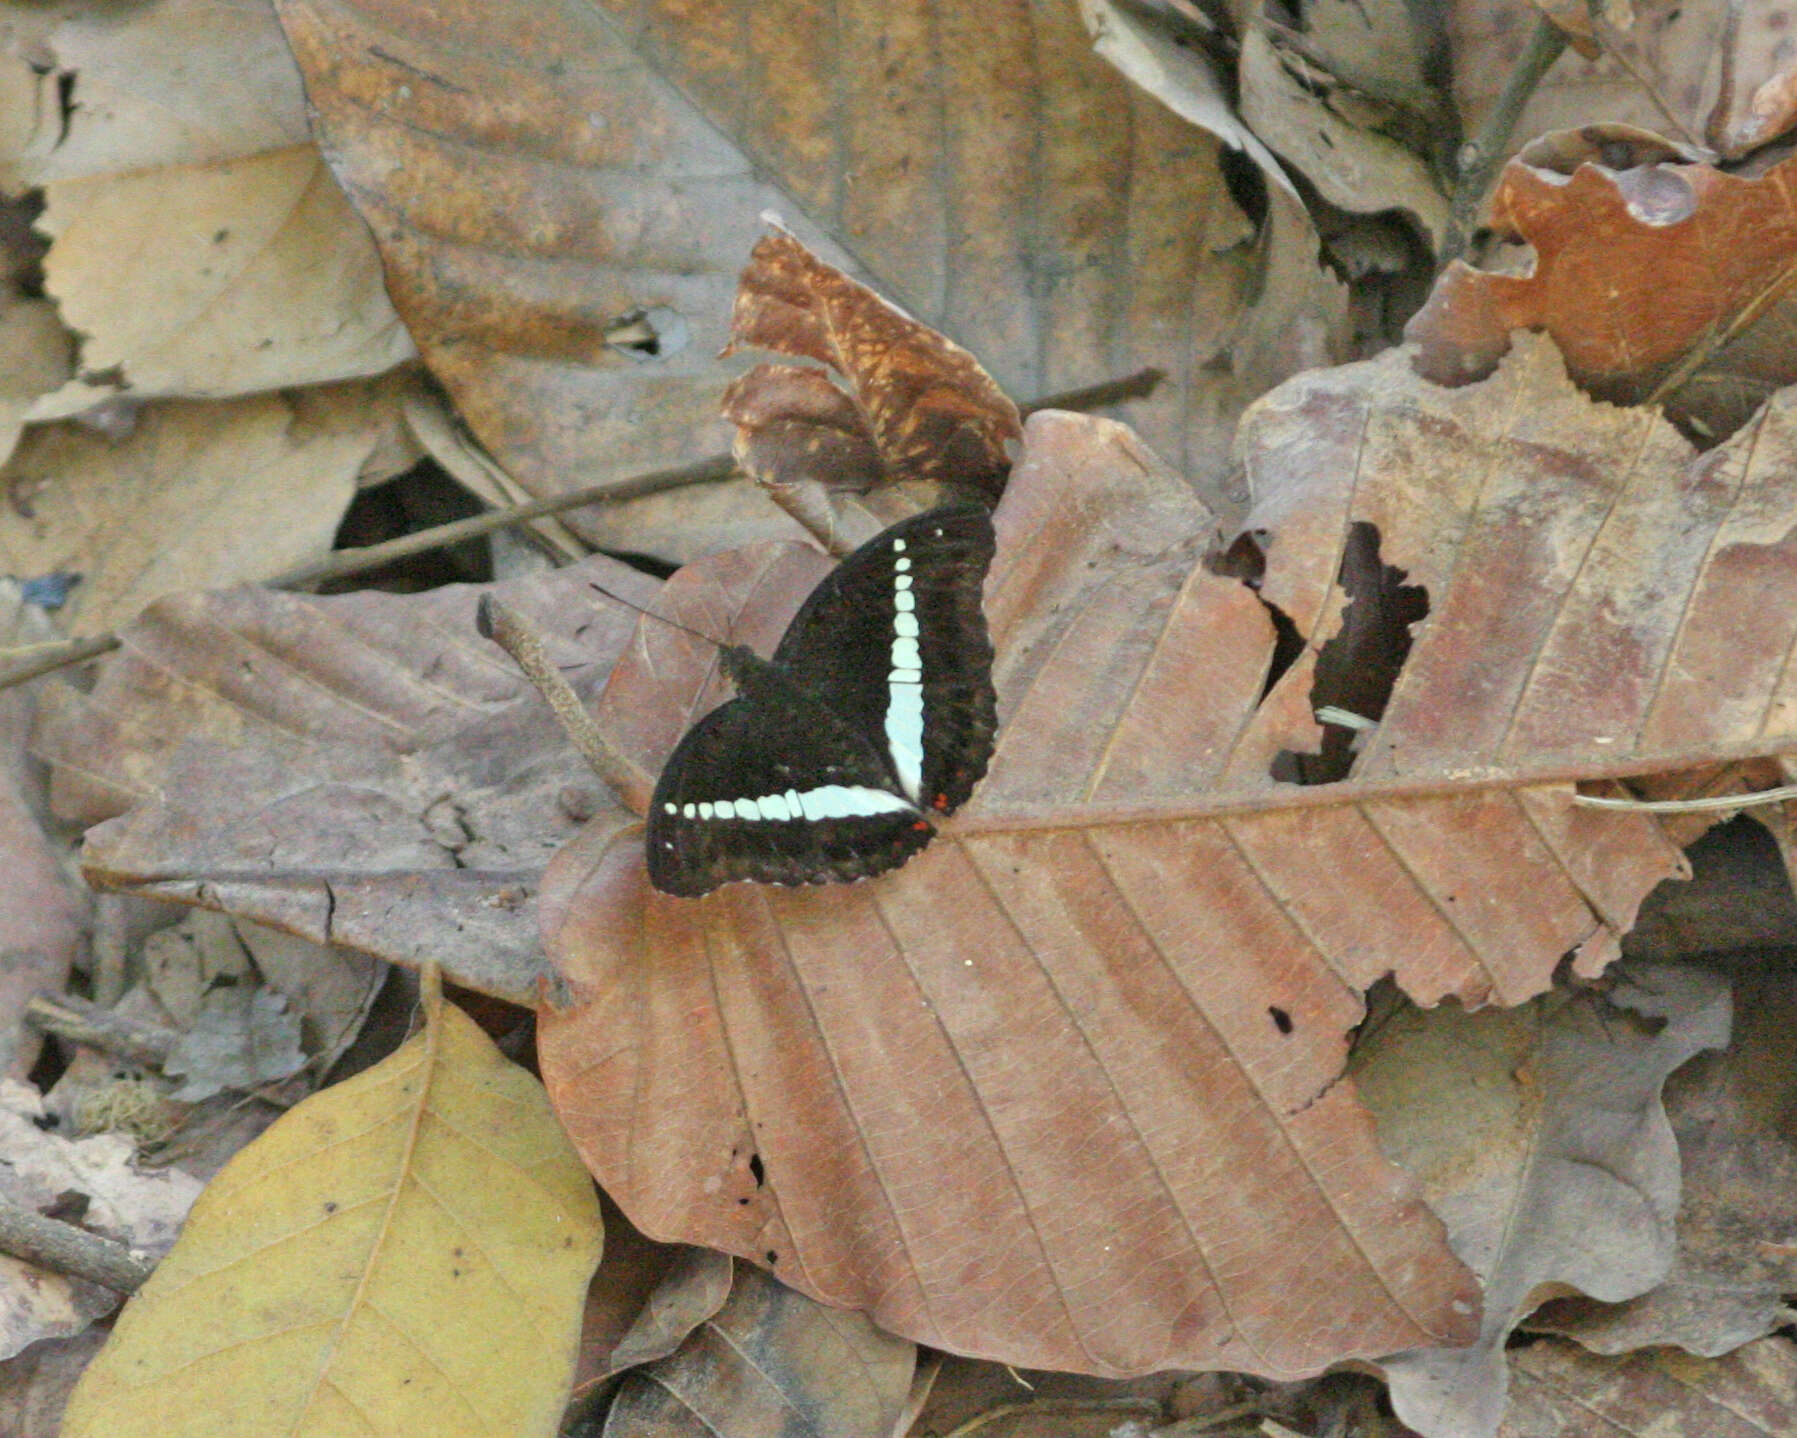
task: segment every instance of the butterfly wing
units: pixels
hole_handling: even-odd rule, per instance
[[[924,809],[947,815],[964,803],[988,767],[996,729],[996,702],[990,674],[993,654],[981,603],[984,578],[994,552],[993,526],[984,507],[967,503],[928,511],[891,527],[847,557],[813,592],[791,623],[772,660],[798,686],[870,738],[890,767],[889,782]]]
[[[900,865],[926,844],[934,833],[928,819],[894,791],[883,756],[840,717],[791,684],[774,667],[739,650],[736,665],[755,665],[745,693],[712,711],[692,727],[662,769],[648,819],[647,850],[650,881],[661,891],[690,898],[737,879],[790,885],[864,878]]]

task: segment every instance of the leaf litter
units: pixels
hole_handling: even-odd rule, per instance
[[[1388,845],[1409,841],[1411,854],[1427,848],[1430,824],[1414,825],[1407,833],[1403,810],[1419,797],[1405,785],[1419,784],[1426,790],[1431,783],[1452,786],[1466,779],[1486,792],[1507,792],[1514,783],[1515,750],[1499,746],[1498,757],[1464,772],[1447,769],[1446,777],[1438,772],[1445,746],[1421,743],[1421,752],[1425,756],[1413,774],[1406,753],[1394,758],[1390,750],[1420,738],[1438,740],[1440,735],[1432,735],[1413,706],[1421,701],[1416,693],[1405,694],[1404,685],[1414,678],[1422,659],[1432,659],[1441,673],[1452,673],[1455,656],[1426,648],[1431,635],[1459,625],[1474,633],[1489,615],[1476,604],[1459,595],[1465,608],[1449,611],[1452,625],[1441,624],[1440,605],[1445,591],[1451,599],[1454,583],[1462,578],[1457,565],[1449,563],[1450,581],[1444,586],[1438,569],[1429,569],[1430,559],[1417,556],[1431,549],[1426,536],[1386,527],[1375,520],[1353,514],[1353,506],[1336,515],[1332,533],[1325,503],[1322,514],[1312,512],[1312,496],[1288,494],[1279,500],[1280,481],[1257,481],[1256,497],[1263,502],[1259,519],[1271,515],[1282,523],[1249,525],[1245,532],[1228,531],[1237,541],[1223,552],[1201,542],[1185,525],[1187,516],[1177,503],[1157,515],[1175,519],[1174,531],[1186,535],[1187,559],[1204,557],[1212,563],[1224,552],[1231,559],[1208,572],[1247,591],[1257,606],[1262,624],[1271,626],[1272,639],[1244,624],[1235,632],[1227,634],[1219,653],[1235,658],[1239,664],[1240,653],[1261,654],[1262,663],[1253,676],[1261,682],[1263,692],[1259,697],[1264,714],[1254,716],[1261,732],[1249,735],[1254,722],[1220,737],[1218,751],[1234,750],[1236,761],[1224,768],[1225,819],[1237,813],[1252,813],[1260,821],[1272,818],[1280,800],[1269,803],[1253,796],[1250,780],[1261,778],[1261,765],[1275,785],[1271,793],[1282,795],[1295,787],[1319,792],[1297,803],[1295,812],[1337,808],[1341,791],[1358,783],[1367,787],[1347,802],[1363,814],[1382,817],[1385,822],[1379,838]],[[352,846],[350,871],[327,875],[321,887],[326,901],[323,911],[278,895],[279,885],[266,886],[259,882],[267,848],[258,850],[251,841],[255,821],[240,826],[239,834],[213,852],[202,854],[198,868],[224,882],[187,885],[177,864],[154,867],[168,851],[168,841],[178,836],[187,808],[181,796],[170,802],[162,785],[173,777],[177,788],[192,778],[207,776],[206,763],[232,748],[224,721],[230,705],[213,715],[214,729],[195,754],[171,762],[171,746],[150,733],[150,725],[180,713],[190,697],[177,701],[171,708],[166,689],[159,691],[150,709],[150,725],[120,745],[116,732],[98,753],[79,744],[64,753],[100,761],[79,772],[66,765],[62,774],[64,797],[97,803],[118,814],[135,801],[143,808],[142,795],[150,794],[149,806],[163,808],[161,827],[152,824],[137,836],[136,859],[147,859],[150,867],[133,875],[128,864],[113,872],[128,882],[150,873],[148,892],[166,884],[166,893],[229,906],[244,899],[247,906],[282,920],[301,918],[318,931],[328,933],[336,921],[336,883],[341,879],[352,899],[345,907],[345,924],[375,952],[386,952],[404,934],[405,924],[430,907],[428,899],[410,907],[419,898],[415,883],[383,889],[379,884],[370,886],[354,866],[361,863],[374,867],[373,849],[357,850]],[[1414,972],[1410,976],[1414,993],[1453,993],[1474,1001],[1487,988],[1494,996],[1513,998],[1545,982],[1545,970],[1536,960],[1504,964],[1503,950],[1511,948],[1532,954],[1540,947],[1544,953],[1550,935],[1556,935],[1576,921],[1578,902],[1567,902],[1547,923],[1514,922],[1509,933],[1490,914],[1471,916],[1450,906],[1479,891],[1482,885],[1503,880],[1503,866],[1481,868],[1476,862],[1444,876],[1439,870],[1416,875],[1417,887],[1440,898],[1445,893],[1447,904],[1440,909],[1450,929],[1465,929],[1472,936],[1461,940],[1476,955],[1472,962],[1439,963],[1435,972],[1420,979]],[[436,856],[409,877],[442,860],[458,866],[464,855],[474,857],[482,871],[475,876],[476,891],[493,907],[511,911],[521,899],[528,919],[529,884],[494,883],[498,871],[484,863],[482,851],[491,852],[492,836],[479,826],[483,806],[491,801],[484,794],[472,809],[446,804],[441,794],[429,793],[431,783],[417,784],[406,739],[398,737],[388,755],[365,754],[360,772],[374,777],[376,787],[397,798],[390,807],[373,806],[363,817],[358,834],[377,843],[384,827],[421,825],[436,848]],[[1587,941],[1579,952],[1579,967],[1584,972],[1598,971],[1614,952],[1614,936],[1627,926],[1640,890],[1651,881],[1656,864],[1676,871],[1677,859],[1668,860],[1666,849],[1650,855],[1651,847],[1640,833],[1628,835],[1620,847],[1623,873],[1609,886],[1587,881],[1595,874],[1607,878],[1596,863],[1584,874],[1567,865],[1577,843],[1571,841],[1549,848],[1549,863],[1541,870],[1544,874],[1558,865],[1572,876],[1576,899],[1585,902],[1584,917],[1579,922],[1590,925]],[[1587,762],[1575,742],[1562,754],[1567,763],[1528,794],[1533,805],[1542,798],[1541,790],[1551,788],[1550,804],[1559,803],[1567,778],[1607,775],[1606,786],[1637,772],[1638,766],[1661,763],[1668,749],[1688,740],[1686,748],[1701,751],[1717,732],[1739,734],[1743,730],[1743,717],[1751,710],[1757,681],[1765,689],[1765,663],[1730,691],[1734,708],[1710,729],[1685,723],[1689,715],[1662,716],[1658,730],[1646,723],[1634,735],[1632,750],[1614,750],[1613,763]],[[627,848],[628,814],[609,807],[602,796],[573,784],[544,785],[543,760],[552,747],[549,743],[527,743],[524,759],[511,778],[511,794],[521,801],[553,797],[555,813],[572,816],[583,812],[600,812],[599,827],[621,835],[618,842]],[[1724,753],[1708,757],[1699,771],[1640,771],[1648,774],[1643,784],[1670,784],[1678,790],[1721,776],[1725,789],[1749,788],[1777,781],[1775,761],[1759,762],[1758,740],[1765,739],[1772,747],[1766,752],[1777,753],[1778,723],[1762,722],[1743,760],[1741,750],[1724,743]],[[1187,797],[1174,782],[1155,787],[1153,775],[1125,774],[1121,784],[1114,773],[1103,772],[1102,781],[1090,785],[1092,794],[1082,793],[1077,797],[1084,806],[1075,827],[1083,833],[1118,821],[1101,804],[1092,803],[1095,795],[1113,799],[1118,792],[1129,794],[1130,779],[1136,781],[1135,804],[1156,811],[1124,817],[1123,826],[1154,826],[1166,812],[1176,811]],[[1349,999],[1375,975],[1384,952],[1381,942],[1363,943],[1351,957],[1365,965],[1364,973],[1341,955],[1342,940],[1370,919],[1365,905],[1358,913],[1350,911],[1333,915],[1336,928],[1322,925],[1323,942],[1311,940],[1320,953],[1327,953]],[[1033,803],[1045,811],[1063,801],[1052,785],[1041,785],[1041,795],[1033,795],[1025,782],[1028,766],[1020,764],[1010,798],[1010,808],[995,810],[995,818],[985,831],[972,832],[966,842],[970,853],[984,840],[997,840],[1020,824],[1027,834],[1042,820],[1018,819]],[[1770,555],[1776,568],[1779,553],[1778,535],[1749,523],[1728,532],[1726,525],[1712,544],[1712,552],[1744,568],[1765,561]],[[532,955],[514,948],[510,960],[524,960],[508,968],[505,963],[481,971],[478,965],[470,965],[477,981],[524,996],[543,975]],[[657,726],[672,724],[675,733],[685,712],[694,703],[695,683],[681,678],[644,724],[646,750],[652,763],[658,737]],[[781,1165],[771,1165],[758,1148],[737,1149],[731,1154],[732,1171],[757,1188],[793,1188],[790,1173]],[[1294,1049],[1313,1045],[1313,1035],[1319,1030],[1319,1014],[1299,1012],[1283,1003],[1267,1004],[1263,1018],[1285,1036],[1298,1036]],[[1362,667],[1344,656],[1369,657],[1386,670],[1363,696],[1338,693],[1338,678]],[[1092,605],[1091,595],[1053,573],[1035,576],[1041,593],[1076,609]],[[784,571],[758,569],[759,560],[741,572],[774,575],[773,590],[794,584],[801,591],[810,581],[805,575],[815,561],[804,558]],[[1470,832],[1477,842],[1462,846],[1477,859],[1480,845],[1504,849],[1506,841],[1501,823],[1486,815]],[[1326,550],[1333,542],[1339,550],[1325,554],[1308,574],[1297,573],[1288,562],[1294,545],[1320,541]],[[1550,678],[1530,673],[1521,682],[1518,691],[1525,695],[1538,688],[1551,697],[1553,668],[1564,661],[1565,655],[1553,649],[1551,640],[1541,647],[1549,658],[1544,671]],[[246,790],[253,814],[262,815],[267,799],[294,796],[291,785],[285,796],[260,775]],[[1673,640],[1671,672],[1717,645],[1713,624],[1708,637],[1681,648]],[[1333,843],[1319,844],[1301,858],[1313,874],[1333,864],[1340,846]],[[1340,1032],[1349,1020],[1354,1005],[1327,1006],[1320,1017],[1322,1028]],[[657,63],[676,70],[693,61],[676,43],[670,53],[665,36]],[[1601,834],[1612,838],[1626,825],[1583,824],[1576,832],[1576,842],[1587,842]],[[114,695],[124,704],[134,700],[150,670],[142,669]],[[1187,603],[1188,589],[1194,595],[1202,590],[1197,568],[1188,566],[1180,586],[1182,597],[1172,607]],[[1215,706],[1226,716],[1234,702],[1237,714],[1255,709],[1245,690]],[[1541,508],[1565,498],[1567,476],[1556,472]],[[477,941],[469,942],[463,957],[471,958],[480,945],[504,933],[504,925],[485,928]],[[394,735],[403,737],[418,713],[403,706],[391,712],[398,714]],[[1627,697],[1606,692],[1607,718],[1628,710]],[[1676,844],[1694,832],[1689,826],[1659,825],[1660,832]],[[1102,599],[1104,588],[1119,585],[1118,566],[1102,574],[1094,587]],[[1518,571],[1531,574],[1530,562],[1540,559],[1540,554],[1498,555],[1515,562]],[[1045,624],[1051,659],[1068,633]],[[728,584],[714,587],[709,602],[727,607],[732,604]],[[82,719],[96,738],[104,726],[94,726],[102,712],[90,705]],[[1275,908],[1282,903],[1289,909],[1299,901],[1291,887],[1275,894]],[[790,1264],[792,1253],[769,1248],[762,1261]],[[212,799],[213,818],[220,811],[220,800],[230,792],[228,784],[216,785]],[[1117,748],[1126,758],[1132,757],[1131,738],[1140,752],[1142,740],[1126,734]],[[506,837],[516,851],[522,847],[523,827],[514,824]],[[1530,810],[1537,837],[1557,832]],[[1152,465],[1144,456],[1132,453],[1120,468]],[[1332,1097],[1338,1090],[1351,1096],[1351,1083],[1323,1087],[1324,1098]],[[1102,546],[1092,542],[1074,546],[1076,554],[1102,553]],[[1537,616],[1525,615],[1515,630],[1498,629],[1503,634],[1530,632],[1527,625]],[[1117,711],[1096,710],[1100,726],[1115,723]],[[1072,429],[1062,428],[1055,442],[1064,448],[1073,444]],[[1742,580],[1717,584],[1722,595],[1738,593]],[[1775,447],[1780,443],[1776,426],[1757,436]],[[1609,560],[1599,544],[1591,551],[1600,555],[1600,563],[1590,566],[1602,574]],[[333,772],[323,781],[340,789],[348,775]],[[295,689],[261,712],[275,716]],[[1102,1009],[1105,989],[1088,990],[1073,996],[1082,1002],[1097,992]],[[1456,720],[1478,714],[1478,705],[1469,704],[1453,716]],[[338,678],[329,665],[322,667],[327,690]],[[777,615],[754,621],[778,633]],[[1617,739],[1606,722],[1599,737],[1614,745]],[[1216,817],[1201,812],[1188,821],[1201,825]],[[1078,465],[1067,463],[1063,475],[1085,475]],[[146,766],[136,760],[139,744],[151,756]],[[1323,595],[1321,607],[1306,609],[1303,601]],[[1199,678],[1227,682],[1235,676],[1199,674]],[[1459,456],[1479,453],[1478,443],[1466,445]],[[301,769],[301,789],[317,770]],[[1533,523],[1539,518],[1528,514],[1527,507],[1512,508]],[[1423,696],[1445,681],[1418,686]],[[714,77],[700,77],[696,90],[704,90]],[[316,897],[319,891],[316,872],[308,897]],[[1129,511],[1127,504],[1110,511],[1112,518]],[[712,97],[728,93],[729,85],[709,92]],[[1254,827],[1243,820],[1235,825],[1245,833]],[[1053,662],[1045,662],[1043,670],[1055,678]],[[678,506],[664,506],[672,517],[681,514]],[[1422,639],[1423,645],[1406,648],[1404,641]],[[1652,650],[1656,635],[1646,632],[1647,647]],[[1020,532],[1047,533],[1041,526],[1032,532],[1020,522]],[[1245,799],[1228,798],[1239,790],[1250,795]],[[1669,679],[1662,687],[1676,691],[1678,684]],[[1077,761],[1089,757],[1074,749],[1071,756]],[[1445,548],[1461,544],[1462,531]],[[1574,470],[1588,457],[1576,454]],[[465,919],[475,908],[465,908],[457,912]],[[1481,676],[1463,665],[1462,675]],[[1317,1074],[1328,1068],[1326,1063],[1314,1064]],[[1358,470],[1360,455],[1346,468]],[[292,649],[282,649],[283,658],[292,659]],[[1078,334],[1065,328],[1070,343]],[[1310,63],[1310,50],[1304,51],[1303,63]],[[1474,551],[1482,562],[1489,552]],[[1654,449],[1654,435],[1643,448]],[[599,847],[601,836],[591,836],[593,844]],[[995,1030],[1003,1042],[1003,1023]],[[145,790],[144,779],[158,787]],[[1548,446],[1550,457],[1563,457]],[[181,674],[181,663],[168,672]],[[1037,509],[1049,508],[1039,497]],[[1378,431],[1380,424],[1369,425],[1369,432]],[[241,770],[225,777],[242,778]],[[583,620],[567,626],[576,631]],[[1562,596],[1562,608],[1573,608]],[[1688,563],[1680,574],[1693,572]],[[1637,597],[1641,590],[1623,591]],[[1407,603],[1405,595],[1413,596],[1415,603]],[[1718,472],[1727,480],[1727,467]],[[430,659],[419,661],[428,670]],[[1664,635],[1659,636],[1665,658]],[[1243,605],[1244,615],[1255,611]],[[202,690],[212,679],[200,681]],[[427,651],[440,658],[441,650]],[[1310,402],[1320,402],[1313,391]],[[1439,414],[1429,417],[1439,425]],[[1616,661],[1626,669],[1628,660]],[[1614,642],[1614,633],[1603,636]],[[366,638],[366,625],[359,632]]]

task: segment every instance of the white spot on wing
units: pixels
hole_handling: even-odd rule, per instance
[[[921,670],[921,658],[917,640],[913,637],[901,637],[895,639],[892,648],[892,666],[896,669],[912,669]]]
[[[762,819],[770,821],[786,821],[791,817],[786,800],[782,796],[774,795],[761,798],[756,803]]]
[[[901,575],[910,570],[911,566],[911,561],[907,558],[901,558],[895,561],[895,568]]]
[[[914,614],[900,612],[895,615],[894,624],[895,632],[901,637],[916,639],[920,631],[917,620]]]
[[[698,806],[698,817],[702,820],[708,820],[713,817],[714,807],[710,801],[701,801]]]
[[[902,589],[895,592],[894,599],[896,609],[902,613],[909,613],[915,610],[916,604],[915,596]]]
[[[902,787],[914,801],[918,798],[921,785],[923,716],[922,687],[920,683],[899,681],[895,677],[890,684],[890,698],[884,726],[890,754]]]
[[[804,818],[814,822],[825,819],[872,816],[884,813],[912,811],[912,806],[897,796],[882,790],[858,786],[830,785],[802,793],[800,797]]]

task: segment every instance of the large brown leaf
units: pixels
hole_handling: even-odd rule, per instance
[[[381,246],[396,307],[466,420],[502,463],[538,491],[558,491],[725,448],[716,402],[733,369],[716,363],[737,271],[769,207],[828,261],[866,277],[912,314],[974,350],[1011,394],[1036,396],[1157,364],[1170,378],[1139,416],[1163,451],[1214,478],[1240,395],[1227,361],[1260,275],[1251,227],[1223,184],[1217,142],[1133,90],[1092,54],[1072,5],[990,7],[972,0],[888,0],[840,11],[795,0],[671,6],[639,0],[514,0],[447,8],[414,0],[280,0],[278,7],[319,119],[321,147]],[[662,338],[647,350],[607,345],[619,322],[645,313]],[[1334,316],[1295,315],[1280,376],[1297,367],[1298,337],[1323,331]],[[671,525],[656,538],[693,553],[708,537],[688,512],[685,535]],[[590,534],[627,534],[616,515],[588,515]]]
[[[918,1340],[1013,1362],[1123,1373],[1178,1363],[1296,1374],[1348,1356],[1470,1337],[1467,1281],[1402,1178],[1381,1160],[1340,1059],[1365,986],[1389,971],[1414,998],[1519,1001],[1543,990],[1565,953],[1589,974],[1610,960],[1644,893],[1684,862],[1651,818],[1574,807],[1571,779],[1667,771],[1791,747],[1784,658],[1797,628],[1787,405],[1776,404],[1732,444],[1701,458],[1657,415],[1591,403],[1571,387],[1550,344],[1528,339],[1487,383],[1445,392],[1416,379],[1405,354],[1289,383],[1251,414],[1241,450],[1259,499],[1248,526],[1267,556],[1257,589],[1202,567],[1209,517],[1123,430],[1065,416],[1038,416],[997,519],[1000,551],[987,590],[1002,731],[988,779],[934,845],[897,874],[863,885],[800,892],[736,885],[697,903],[648,893],[635,831],[594,832],[562,852],[545,881],[548,945],[585,1004],[549,1021],[542,1036],[546,1079],[596,1174],[647,1233],[726,1248]],[[1282,753],[1318,747],[1310,710],[1321,645],[1354,618],[1336,574],[1366,524],[1430,608],[1348,783],[1299,786],[1270,777]],[[612,676],[604,713],[652,771],[685,722],[719,694],[711,654],[653,625]],[[690,568],[668,584],[668,602],[714,627],[752,589],[763,644],[823,566],[762,556]],[[1277,636],[1269,605],[1296,629],[1302,652],[1272,683]]]

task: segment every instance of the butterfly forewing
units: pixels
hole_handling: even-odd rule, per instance
[[[846,558],[816,589],[792,621],[773,658],[791,678],[875,738],[887,755],[900,791],[931,812],[948,815],[966,801],[990,760],[996,728],[996,702],[990,676],[993,655],[982,608],[983,581],[995,550],[990,515],[976,504],[933,510],[893,526]],[[905,685],[913,658],[922,672],[915,692]]]
[[[792,884],[864,878],[901,864],[931,839],[933,815],[950,813],[968,797],[989,762],[996,725],[989,642],[981,606],[982,582],[994,548],[990,519],[977,505],[934,510],[892,527],[847,557],[806,601],[768,662],[733,647],[722,656],[739,696],[699,720],[665,764],[648,819],[650,880],[665,892],[692,896],[737,879]]]

